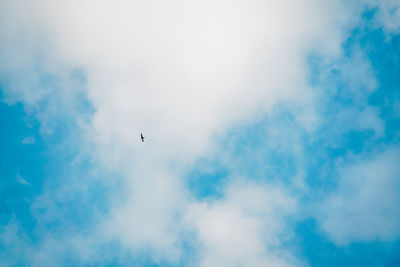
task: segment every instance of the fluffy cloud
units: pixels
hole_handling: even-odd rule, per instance
[[[28,52],[19,56],[22,60],[5,67],[10,77],[15,72],[23,74],[39,72],[34,67],[37,53],[44,58],[45,71],[58,72],[81,65],[87,74],[89,96],[97,111],[93,120],[93,128],[96,139],[100,146],[106,149],[107,160],[119,160],[137,149],[135,136],[143,129],[156,144],[157,151],[152,151],[151,158],[179,157],[183,161],[207,150],[211,135],[225,130],[232,122],[249,117],[257,110],[269,110],[275,102],[283,99],[307,102],[311,94],[305,81],[304,59],[311,47],[334,54],[338,50],[342,35],[342,24],[348,21],[348,13],[340,2],[330,1],[323,3],[316,1],[293,3],[289,1],[272,1],[264,3],[256,1],[205,1],[189,3],[183,1],[163,2],[117,1],[112,5],[102,1],[70,1],[56,4],[50,1],[37,1],[34,5],[19,1],[6,1],[3,5],[8,14],[3,25],[15,24],[16,31],[5,32],[6,39],[5,52],[14,55],[25,49],[26,37],[30,40]],[[10,84],[10,88],[17,91],[29,84],[23,91],[24,97],[34,102],[47,92],[33,80],[41,80],[35,75],[30,82]],[[15,42],[22,46],[15,48]],[[21,5],[28,5],[24,10]],[[25,13],[27,7],[31,12]]]
[[[91,159],[121,176],[124,189],[110,200],[110,211],[103,215],[93,236],[105,236],[105,240],[116,240],[128,251],[146,251],[156,261],[163,259],[174,262],[179,260],[185,238],[181,231],[186,227],[195,233],[199,243],[200,266],[231,265],[236,261],[248,265],[289,265],[295,261],[289,254],[271,248],[280,245],[280,236],[286,215],[291,214],[295,208],[295,201],[281,190],[254,184],[229,187],[221,200],[209,203],[193,198],[189,189],[184,186],[182,178],[197,158],[218,151],[217,137],[225,134],[232,126],[250,121],[254,122],[278,103],[285,102],[292,106],[302,106],[296,116],[305,129],[313,129],[313,93],[307,82],[307,56],[312,52],[327,58],[340,54],[340,45],[347,31],[356,21],[359,10],[344,1],[243,1],[139,1],[67,1],[57,2],[41,0],[35,2],[18,0],[1,2],[1,53],[0,74],[9,101],[21,101],[34,110],[49,134],[56,113],[67,113],[84,129],[86,138],[75,146],[93,145],[94,149]],[[83,122],[76,103],[82,94],[86,96],[94,110],[90,119]],[[74,73],[78,69],[83,71],[85,78],[82,82]],[[147,138],[145,144],[137,140],[141,131]],[[373,112],[366,111],[365,118],[373,117]],[[47,217],[52,218],[57,216],[55,211]],[[42,207],[47,207],[39,197]],[[236,243],[248,245],[236,247]],[[229,253],[237,258],[228,258]]]
[[[293,266],[299,266],[299,262],[286,251],[281,251],[281,244],[282,234],[287,232],[286,226],[283,222],[285,217],[294,213],[296,209],[296,201],[280,188],[251,183],[235,182],[227,187],[225,197],[221,200],[211,201],[211,203],[197,203],[191,206],[186,214],[185,221],[189,228],[194,229],[198,244],[198,266]]]
[[[390,34],[398,34],[400,31],[400,4],[398,1],[394,0],[381,0],[381,1],[374,2],[376,1],[371,2],[372,5],[377,8],[376,21],[378,25],[378,26],[382,26],[385,31]]]
[[[400,234],[400,213],[398,207],[400,200],[400,183],[399,174],[400,168],[398,164],[400,156],[399,150],[389,149],[385,151],[371,156],[367,155],[360,159],[354,159],[352,163],[348,163],[340,167],[340,179],[338,183],[337,188],[321,205],[321,214],[319,219],[323,230],[327,233],[334,242],[340,245],[344,245],[358,241],[371,241],[375,240],[392,241],[396,239]]]

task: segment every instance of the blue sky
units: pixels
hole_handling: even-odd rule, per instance
[[[55,6],[49,1],[41,0],[33,3],[6,1],[0,4],[0,125],[0,265],[11,266],[398,266],[400,262],[400,110],[400,5],[395,1],[327,1],[324,5],[312,0],[294,4],[286,1],[221,1],[149,3],[116,1],[112,6],[102,2],[88,1],[83,4],[73,1]],[[147,140],[141,144],[139,137],[142,131]]]

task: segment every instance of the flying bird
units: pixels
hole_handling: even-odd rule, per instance
[[[141,136],[140,137],[142,142],[144,142],[145,137],[144,137],[142,133],[141,132]]]

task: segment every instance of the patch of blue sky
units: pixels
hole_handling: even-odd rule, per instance
[[[18,230],[26,239],[24,244],[28,246],[38,245],[48,236],[59,238],[71,233],[84,234],[98,223],[98,215],[106,212],[109,206],[108,195],[114,189],[115,184],[105,185],[99,177],[107,174],[92,161],[90,144],[85,143],[83,131],[79,124],[79,120],[89,119],[93,110],[83,90],[73,90],[76,94],[69,96],[74,99],[65,99],[66,95],[60,95],[61,87],[66,86],[63,81],[55,75],[43,74],[40,79],[42,87],[47,89],[48,93],[36,104],[34,109],[13,100],[13,92],[2,88],[2,100],[0,104],[0,117],[2,128],[0,135],[0,225],[1,229],[11,223],[16,223]],[[70,86],[85,86],[85,74],[80,70],[73,70],[69,75]],[[0,258],[4,252],[0,245]],[[3,99],[7,100],[6,104]]]
[[[340,70],[333,70],[332,77],[327,80],[318,82],[323,84],[328,82],[334,84],[338,90],[333,94],[327,94],[321,102],[323,107],[320,109],[324,115],[324,124],[321,128],[320,133],[320,137],[315,145],[312,144],[308,149],[313,151],[318,150],[323,152],[326,157],[322,157],[324,162],[335,162],[336,159],[341,158],[350,153],[355,154],[376,149],[379,146],[393,144],[397,144],[399,136],[399,122],[400,114],[397,107],[399,102],[400,72],[400,36],[394,36],[388,39],[381,30],[357,29],[353,34],[344,47],[346,56],[350,57],[354,47],[359,47],[371,63],[372,72],[377,82],[377,86],[375,90],[367,95],[366,101],[359,106],[355,105],[352,95],[342,92],[350,89],[343,86],[341,79]],[[372,129],[351,129],[351,125],[343,125],[336,113],[349,107],[352,107],[357,110],[361,111],[366,108],[377,108],[379,117],[384,122],[384,134],[376,137]],[[358,116],[348,122],[351,124],[357,124]],[[325,67],[317,64],[313,66],[318,68]],[[316,70],[316,76],[320,75],[320,71]]]
[[[361,43],[367,52],[379,83],[379,86],[377,90],[371,94],[369,101],[370,105],[375,106],[380,108],[380,117],[385,121],[386,129],[384,142],[389,143],[399,143],[400,117],[400,110],[399,112],[400,103],[400,36],[393,36],[387,40],[382,31],[377,30],[361,38]],[[369,42],[374,42],[376,46],[371,46]]]
[[[22,104],[17,104],[10,106],[4,102],[0,102],[0,123],[2,126],[0,133],[0,179],[0,220],[1,224],[5,224],[14,217],[27,229],[32,230],[35,224],[35,220],[30,213],[30,205],[33,198],[42,192],[42,189],[45,178],[44,166],[47,161],[45,154],[46,149],[39,133],[39,125],[37,121],[28,117],[24,111]],[[28,137],[34,138],[35,142],[32,144],[24,144],[23,140]]]
[[[317,80],[322,77],[321,71],[316,68],[327,68],[312,61],[313,74],[312,81],[322,89],[326,88],[327,83],[339,90],[328,90],[322,93],[321,110],[324,115],[323,125],[319,130],[317,141],[306,144],[306,151],[310,158],[315,158],[308,164],[307,181],[311,187],[314,197],[310,195],[303,204],[306,210],[313,201],[335,188],[336,182],[339,176],[336,172],[336,164],[340,161],[346,161],[346,156],[364,153],[372,153],[388,146],[398,147],[400,128],[398,106],[399,101],[400,77],[400,36],[393,36],[389,38],[379,29],[372,29],[370,23],[367,22],[354,32],[344,46],[345,57],[352,58],[355,48],[360,49],[371,64],[371,73],[377,81],[376,88],[371,93],[367,93],[365,101],[361,101],[351,92],[347,92],[348,88],[342,77],[341,69],[332,70],[326,80]],[[400,240],[392,242],[382,242],[378,240],[373,242],[358,242],[342,247],[336,246],[321,232],[313,219],[307,219],[296,226],[296,235],[303,240],[301,242],[304,249],[304,256],[312,266],[395,266],[399,265]],[[376,135],[372,129],[352,128],[360,118],[356,116],[346,125],[338,120],[337,113],[349,107],[361,111],[367,108],[375,108],[384,125],[384,134]]]
[[[325,235],[319,231],[319,227],[314,219],[308,219],[303,221],[296,226],[295,231],[297,237],[294,243],[297,244],[297,248],[302,247],[302,250],[297,252],[301,258],[308,262],[312,266],[369,266],[398,266],[400,262],[400,242],[386,243],[376,241],[372,242],[361,242],[353,243],[345,247],[339,247],[327,240]]]
[[[244,179],[262,182],[282,183],[287,185],[291,183],[298,170],[297,169],[298,155],[293,154],[292,147],[286,143],[292,144],[299,141],[304,143],[304,136],[300,129],[302,127],[297,124],[293,115],[282,105],[276,108],[274,116],[269,116],[264,118],[255,124],[250,126],[236,127],[220,140],[219,147],[221,152],[216,155],[212,158],[203,158],[196,162],[193,168],[187,175],[187,181],[189,188],[198,199],[207,198],[219,198],[223,196],[223,190],[227,184],[236,179]],[[269,131],[269,129],[281,129],[282,132],[278,133]],[[289,138],[291,142],[286,142],[283,138]]]
[[[222,191],[224,183],[228,177],[229,172],[228,169],[218,162],[212,161],[206,159],[202,159],[197,161],[194,168],[189,171],[186,175],[185,183],[194,196],[198,199],[211,198],[215,199],[224,196]]]

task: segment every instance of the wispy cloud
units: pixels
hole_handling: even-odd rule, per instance
[[[18,173],[17,174],[16,180],[21,184],[24,185],[32,185]]]
[[[34,144],[36,143],[36,139],[33,137],[25,137],[21,142],[23,143],[21,144],[26,144],[26,145],[30,144]]]
[[[334,242],[340,245],[346,245],[352,242],[363,241],[373,241],[377,239],[384,241],[394,241],[400,234],[400,213],[398,207],[400,192],[399,167],[397,163],[400,155],[398,149],[386,149],[385,151],[354,157],[339,167],[340,180],[338,182],[337,189],[320,205],[320,214],[319,219],[322,225],[322,229],[327,232]]]

